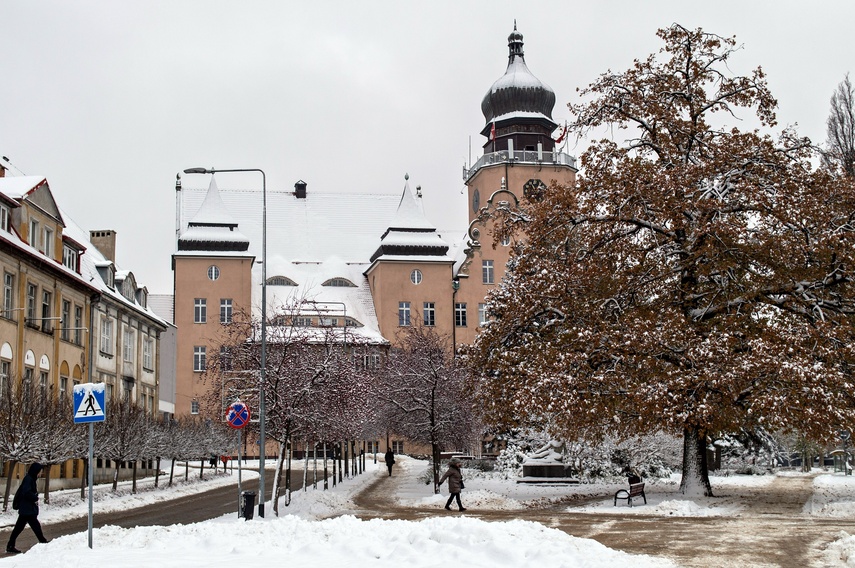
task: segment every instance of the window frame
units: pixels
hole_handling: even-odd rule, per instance
[[[455,316],[455,327],[467,327],[467,304],[464,302],[458,302],[454,304]]]
[[[15,277],[16,275],[10,272],[4,271],[4,295],[3,302],[4,316],[9,319],[12,319],[12,315],[15,307],[14,303],[15,297]]]
[[[423,302],[423,322],[425,326],[434,327],[436,324],[436,313],[435,302]]]
[[[193,359],[193,372],[199,372],[197,373],[205,372],[206,368],[206,346],[194,346]]]
[[[207,324],[207,298],[194,298],[194,324]]]
[[[233,299],[229,298],[221,298],[220,301],[220,323],[225,325],[232,323],[233,319]]]
[[[490,285],[495,283],[494,260],[482,260],[482,283]]]
[[[398,314],[398,327],[407,327],[411,325],[411,306],[409,301],[399,301]]]
[[[127,363],[134,363],[135,347],[135,331],[131,328],[126,326],[123,331],[123,361]]]
[[[147,370],[154,371],[154,359],[153,355],[154,351],[154,341],[150,337],[146,337],[143,342],[143,368]]]
[[[111,356],[113,355],[113,322],[108,316],[102,316],[100,324],[100,332],[99,351],[103,354]]]
[[[478,303],[478,318],[479,326],[483,326],[487,321],[487,303]]]

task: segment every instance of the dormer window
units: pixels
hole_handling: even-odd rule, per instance
[[[322,284],[323,286],[338,287],[358,287],[348,279],[340,277],[336,277],[328,280]]]
[[[63,256],[62,261],[64,266],[76,272],[79,272],[79,252],[71,247],[63,244]]]
[[[38,249],[39,224],[37,220],[31,218],[30,223],[30,230],[29,234],[30,246],[34,248],[34,249]]]
[[[138,304],[144,308],[148,307],[147,306],[147,288],[143,287],[136,290],[136,299]]]
[[[115,285],[115,266],[110,262],[106,262],[104,263],[100,263],[96,265],[99,275],[106,285],[112,289]]]
[[[279,275],[267,278],[267,285],[280,286],[297,286],[297,284],[292,280],[284,276]]]
[[[53,243],[54,233],[52,229],[48,227],[44,227],[43,232],[43,236],[42,251],[46,257],[53,257]]]

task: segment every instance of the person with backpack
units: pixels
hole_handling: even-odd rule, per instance
[[[15,493],[12,504],[13,508],[18,511],[18,517],[6,547],[6,552],[16,554],[22,552],[16,548],[16,540],[28,523],[40,543],[48,542],[44,535],[38,519],[39,514],[37,480],[43,470],[43,466],[37,462],[32,464]]]
[[[393,466],[395,463],[394,453],[390,447],[385,454],[384,458],[388,469],[389,476],[392,476],[392,472]]]

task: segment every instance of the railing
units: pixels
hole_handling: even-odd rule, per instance
[[[538,151],[520,150],[513,151],[512,156],[508,150],[498,151],[499,152],[486,153],[473,165],[469,168],[463,168],[463,179],[467,181],[484,166],[503,163],[521,163],[568,166],[576,169],[576,158],[565,153],[559,152]]]

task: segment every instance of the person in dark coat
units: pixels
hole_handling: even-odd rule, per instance
[[[459,511],[466,511],[461,502],[460,493],[464,486],[460,467],[462,463],[458,458],[452,458],[448,469],[439,480],[440,485],[448,478],[448,487],[450,495],[445,506],[445,510],[450,510],[451,502],[456,499]]]
[[[40,543],[48,542],[43,533],[38,518],[39,513],[37,481],[44,467],[38,462],[32,464],[17,490],[13,500],[13,508],[18,510],[18,516],[17,521],[8,541],[6,549],[6,553],[21,553],[16,547],[16,540],[28,523]]]
[[[385,454],[385,462],[388,468],[389,476],[392,476],[392,469],[395,462],[394,453],[390,447]]]

